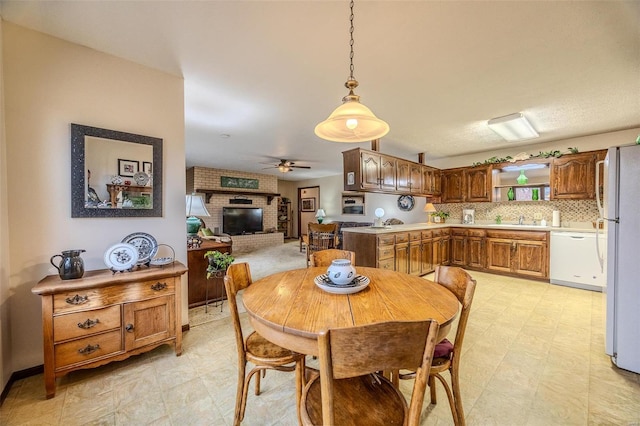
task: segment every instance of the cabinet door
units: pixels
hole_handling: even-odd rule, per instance
[[[554,159],[552,171],[552,184],[551,199],[595,199],[595,164],[597,160],[597,154],[592,152],[580,154],[573,154]]]
[[[421,275],[422,271],[422,260],[421,241],[412,241],[409,245],[409,273],[413,275]]]
[[[440,249],[441,253],[440,258],[440,265],[450,265],[451,262],[450,251],[451,240],[449,236],[442,236],[440,243]]]
[[[453,202],[464,202],[464,181],[463,177],[464,173],[462,169],[454,169],[442,171],[442,203]]]
[[[380,189],[393,192],[396,188],[396,161],[393,157],[389,157],[382,155],[380,157]]]
[[[174,337],[176,333],[174,326],[175,322],[175,307],[173,295],[168,295],[137,302],[127,303],[124,306],[125,349],[127,351],[165,340]]]
[[[433,239],[424,239],[421,243],[421,275],[427,274],[434,271],[433,258]]]
[[[434,179],[433,177],[434,173],[433,169],[429,168],[430,167],[422,166],[422,183],[423,193],[427,195],[433,194],[433,189]]]
[[[484,264],[486,256],[484,248],[484,239],[476,237],[470,237],[467,241],[467,266],[477,268],[484,268]]]
[[[451,262],[453,265],[464,266],[466,265],[466,242],[466,235],[453,235],[451,238]]]
[[[515,249],[515,244],[512,240],[495,238],[486,238],[486,244],[487,256],[486,265],[486,269],[491,271],[492,270],[500,272],[506,272],[508,273],[513,271],[513,253]],[[512,244],[514,245],[512,249]]]
[[[396,190],[409,193],[411,189],[410,163],[407,161],[396,161]]]
[[[380,189],[380,174],[381,172],[380,155],[367,152],[361,152],[361,175],[362,181],[360,186],[364,189]]]
[[[516,273],[529,276],[541,278],[547,278],[547,256],[546,243],[541,241],[519,241],[516,246],[515,255],[516,259],[514,264]]]
[[[423,193],[422,182],[422,165],[414,163],[410,163],[409,169],[410,183],[410,192],[415,194],[419,194]]]
[[[465,197],[465,201],[470,202],[491,202],[491,175],[490,166],[479,166],[465,170],[465,186],[466,192]]]
[[[432,187],[433,195],[436,196],[441,194],[441,171],[437,169],[433,169],[432,172],[433,173],[432,178]]]
[[[398,272],[409,273],[409,243],[403,243],[401,244],[395,244],[395,270]]]

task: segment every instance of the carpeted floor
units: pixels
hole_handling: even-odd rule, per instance
[[[298,240],[290,240],[281,245],[259,249],[249,253],[244,253],[238,254],[235,258],[234,263],[244,262],[248,262],[251,270],[252,280],[254,281],[277,272],[295,269],[306,268],[306,253],[300,252]],[[193,308],[189,310],[189,326],[193,327],[211,322],[220,319],[225,318],[229,315],[228,302],[224,301],[221,307],[210,304],[205,313],[205,306]],[[241,301],[241,295],[239,295],[238,302],[240,312],[244,311]]]

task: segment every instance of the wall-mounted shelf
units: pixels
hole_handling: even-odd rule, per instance
[[[281,195],[278,193],[257,192],[251,191],[227,190],[214,189],[196,189],[195,192],[201,193],[205,194],[205,200],[208,204],[212,195],[216,194],[239,195],[243,195],[262,196],[266,197],[268,206],[270,205],[273,199]]]

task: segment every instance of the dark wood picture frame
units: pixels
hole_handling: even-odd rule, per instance
[[[302,198],[301,201],[301,211],[306,212],[315,212],[315,197],[311,197],[313,198]]]

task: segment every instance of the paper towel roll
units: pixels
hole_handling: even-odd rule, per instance
[[[559,227],[560,225],[560,213],[558,210],[554,210],[553,212],[552,221],[552,227]]]

